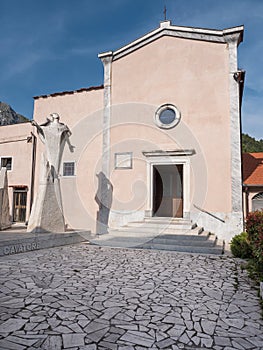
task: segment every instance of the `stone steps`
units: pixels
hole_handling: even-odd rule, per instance
[[[213,247],[216,243],[216,237],[208,232],[206,232],[200,236],[195,236],[189,235],[187,236],[181,235],[170,238],[172,236],[167,237],[166,235],[154,236],[144,236],[138,237],[122,235],[114,235],[110,234],[101,236],[95,240],[102,242],[100,243],[106,242],[112,242],[117,244],[121,244],[121,246],[126,246],[124,245],[130,246],[135,245],[141,246],[144,244],[149,244],[152,246],[157,245],[174,246],[172,245],[181,246],[206,246]]]
[[[209,232],[205,231],[200,227],[198,227],[187,220],[179,220],[163,218],[153,218],[138,222],[133,222],[117,229],[110,229],[109,234],[103,235],[91,240],[90,239],[91,244],[113,247],[147,249],[151,249],[183,252],[207,254],[222,254],[224,249],[223,244],[219,244],[217,237]]]
[[[191,235],[185,236],[181,235],[179,236],[173,235],[171,238],[171,235],[167,236],[166,235],[162,235],[158,237],[151,239],[153,240],[149,243],[156,245],[160,245],[161,244],[171,246],[169,245],[192,246],[214,246],[216,243],[216,237],[208,232],[203,232],[202,235],[198,236]]]
[[[197,225],[190,223],[182,223],[176,224],[174,223],[170,224],[169,222],[165,223],[161,222],[162,223],[152,222],[146,222],[133,222],[119,228],[114,228],[109,230],[109,233],[114,234],[118,234],[118,232],[124,233],[124,232],[128,233],[137,234],[146,234],[148,233],[152,235],[167,234],[181,234],[179,233],[187,234],[187,232],[193,232],[193,230],[197,229]],[[202,232],[202,228],[198,228],[200,234],[201,230]]]
[[[199,227],[195,227],[194,229],[173,229],[169,228],[165,229],[160,228],[136,227],[121,227],[123,228],[115,229],[110,229],[109,232],[111,235],[123,237],[125,233],[126,238],[130,236],[135,237],[139,237],[137,238],[144,236],[144,237],[149,236],[147,237],[169,236],[171,240],[174,236],[174,239],[179,239],[183,238],[187,239],[188,236],[190,240],[194,235],[194,239],[203,240],[205,239],[205,235],[199,235],[203,232],[203,228]]]
[[[223,247],[217,246],[213,246],[209,247],[209,246],[183,245],[178,245],[174,246],[174,245],[154,244],[155,245],[150,244],[146,244],[142,246],[137,246],[137,248],[148,249],[162,250],[169,251],[185,252],[190,253],[209,254],[220,255],[224,253]]]
[[[191,222],[190,220],[182,219],[159,217],[157,218],[148,218],[143,220],[145,221],[135,222],[131,222],[127,225],[122,227],[121,229],[126,228],[135,228],[152,229],[150,228],[157,229],[157,228],[160,230],[169,228],[175,230],[187,229],[191,229],[195,227],[196,225]]]

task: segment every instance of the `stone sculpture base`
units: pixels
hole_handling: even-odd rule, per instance
[[[7,171],[6,168],[2,168],[0,172],[0,230],[3,230],[11,227],[9,204],[8,189]]]
[[[27,232],[37,233],[46,232],[65,232],[65,224],[64,217],[62,209],[60,191],[59,180],[56,178],[54,182],[49,181],[48,179],[46,183],[40,184],[38,193],[33,205],[27,229]]]

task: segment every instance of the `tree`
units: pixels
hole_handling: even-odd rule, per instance
[[[257,140],[247,134],[242,134],[242,152],[244,153],[249,152],[247,153],[263,152],[263,139]]]

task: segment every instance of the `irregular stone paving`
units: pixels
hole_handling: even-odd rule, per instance
[[[103,248],[81,244],[63,247],[32,252],[0,258],[1,279],[0,296],[0,349],[16,350],[51,349],[85,350],[106,349],[122,350],[165,349],[204,349],[223,350],[263,349],[263,324],[257,291],[247,276],[239,267],[240,261],[225,256],[207,256],[158,251]]]

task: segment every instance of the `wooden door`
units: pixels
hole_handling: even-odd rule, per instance
[[[13,221],[16,222],[25,222],[26,220],[26,210],[27,196],[27,192],[24,190],[14,190],[13,195]]]

